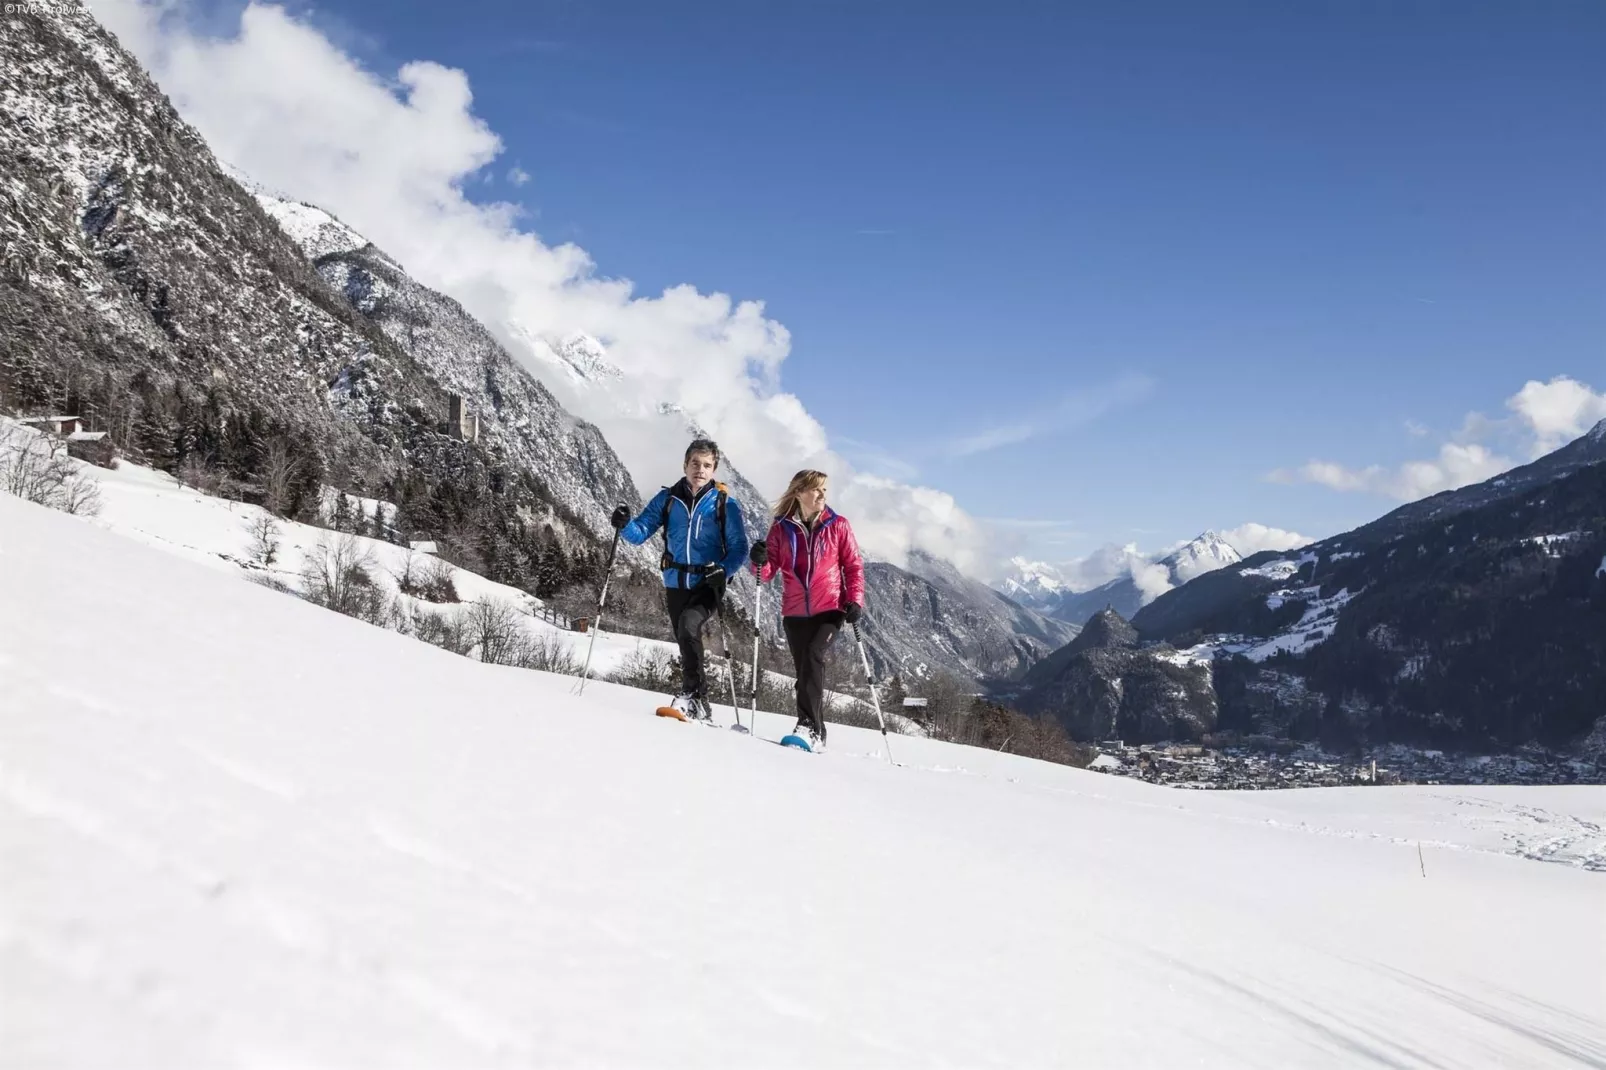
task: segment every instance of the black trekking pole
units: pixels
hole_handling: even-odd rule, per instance
[[[890,764],[896,765],[890,754],[890,744],[886,727],[879,700],[876,683],[857,622],[851,625],[860,654],[862,663],[884,741],[885,752]]]
[[[581,697],[588,679],[590,666],[596,638],[604,612],[607,595],[611,581],[612,568],[620,538],[620,532],[616,529],[608,557],[603,585],[599,594],[596,613],[589,626],[590,638],[580,680],[575,694]]]
[[[723,614],[724,599],[722,594],[717,610],[722,636],[723,650],[728,672],[731,705],[735,722],[730,728],[739,732],[751,731],[742,725],[735,687],[735,668],[731,648],[731,633]]]
[[[756,740],[756,717],[761,677],[761,672],[759,659],[760,649],[762,589],[764,585],[755,578],[755,606],[753,620],[755,633],[754,637],[752,679],[752,704],[750,714],[750,732]]]

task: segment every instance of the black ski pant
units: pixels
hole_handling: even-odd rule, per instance
[[[666,588],[667,606],[671,627],[680,649],[684,693],[703,695],[705,685],[703,672],[704,654],[702,631],[710,618],[717,612],[718,604],[713,589],[704,585],[686,589]]]
[[[811,616],[783,618],[783,625],[796,672],[796,694],[799,719],[805,727],[811,726],[823,740],[826,730],[824,715],[824,676],[826,655],[844,620],[842,612],[830,611]]]

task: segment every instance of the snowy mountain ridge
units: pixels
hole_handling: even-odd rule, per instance
[[[1062,573],[1047,562],[1033,561],[1016,555],[1008,562],[1009,570],[994,588],[1025,607],[1044,612],[1050,611],[1059,598],[1069,587]]]
[[[1145,561],[1140,559],[1129,561],[1125,574],[1085,591],[1066,590],[1057,597],[1046,611],[1058,619],[1080,624],[1108,607],[1128,620],[1141,608],[1166,591],[1180,586],[1202,575],[1241,562],[1242,556],[1219,532],[1208,530],[1174,550],[1152,555]]]
[[[1171,576],[1173,585],[1180,585],[1204,573],[1243,561],[1242,555],[1222,536],[1214,530],[1208,530],[1174,552],[1161,559],[1160,563],[1166,566]]]

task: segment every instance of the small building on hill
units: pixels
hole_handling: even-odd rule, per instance
[[[82,430],[82,420],[79,416],[52,415],[50,416],[22,417],[16,421],[22,424],[60,437],[69,436]]]
[[[79,460],[107,469],[115,468],[117,451],[107,432],[75,431],[67,435],[67,451],[69,455]]]

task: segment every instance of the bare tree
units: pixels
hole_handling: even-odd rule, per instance
[[[531,669],[577,676],[581,670],[580,660],[568,645],[561,640],[556,632],[545,630],[526,643],[522,666]]]
[[[430,557],[422,569],[422,596],[430,601],[438,603],[457,603],[460,599],[455,584],[453,566],[438,557]]]
[[[216,496],[220,493],[222,482],[220,474],[206,463],[199,455],[193,453],[186,457],[178,472],[178,478],[180,483],[208,495]]]
[[[271,513],[262,512],[251,521],[250,526],[252,553],[258,563],[265,567],[270,567],[277,558],[280,542],[281,529]]]
[[[373,560],[371,552],[361,540],[347,533],[320,539],[318,546],[306,555],[301,574],[307,599],[326,608],[376,624],[383,624],[387,616],[387,599],[372,577]]]
[[[29,501],[76,515],[97,516],[101,505],[97,483],[50,436],[10,425],[0,430],[0,489]]]
[[[273,514],[282,516],[290,501],[292,484],[296,467],[294,458],[284,440],[275,436],[268,444],[265,453],[261,475],[264,506]]]
[[[662,649],[640,644],[632,653],[622,660],[616,668],[600,677],[609,681],[651,691],[677,691],[680,685],[680,660]]]
[[[400,572],[391,571],[399,589],[403,594],[437,603],[455,603],[460,600],[455,583],[453,566],[437,557],[422,556],[409,549]]]
[[[475,644],[470,640],[463,613],[455,612],[439,612],[427,610],[420,610],[412,615],[410,633],[414,637],[454,653],[467,656]]]
[[[493,664],[520,665],[524,659],[527,644],[520,613],[509,601],[497,598],[488,598],[473,603],[467,614],[466,626],[473,645],[479,649],[480,661]]]

